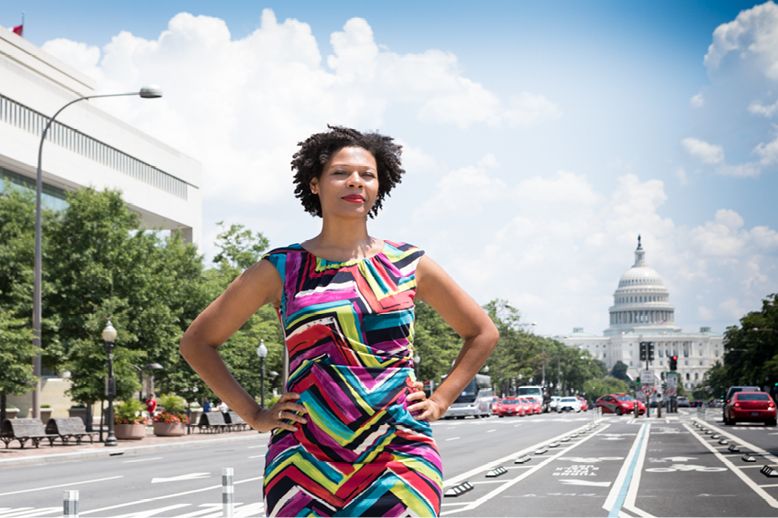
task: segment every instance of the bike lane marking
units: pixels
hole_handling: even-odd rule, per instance
[[[682,425],[701,443],[710,451],[726,466],[769,505],[774,508],[778,508],[778,502],[752,479],[748,476],[737,466],[733,463],[717,449],[712,446],[691,427],[685,423]]]
[[[726,436],[742,445],[747,447],[757,454],[768,460],[772,463],[778,463],[778,457],[774,456],[765,450],[747,441],[741,437],[726,431],[707,421],[695,417],[692,419],[709,428],[714,429],[720,434]]]
[[[646,423],[642,425],[622,467],[602,508],[609,512],[609,518],[613,518],[618,517],[624,504],[633,479],[633,477],[641,451],[645,450],[648,435],[647,431],[650,425]],[[637,480],[639,484],[639,474]]]
[[[463,503],[463,507],[456,509],[452,509],[440,514],[443,515],[451,515],[457,513],[473,510],[520,482],[573,449],[579,446],[611,426],[607,423],[605,426],[593,431],[588,435],[573,443],[549,457],[544,459],[538,464],[530,467],[526,471],[515,478],[504,482],[503,484],[486,494],[473,501],[467,503]],[[541,444],[545,444],[554,441],[555,438],[535,444],[536,447]],[[533,448],[527,448],[518,453],[519,455],[533,450]],[[513,454],[505,458],[506,460],[514,457],[518,454]],[[559,436],[560,437],[568,435],[575,432],[568,432]],[[484,471],[481,467],[476,473]]]
[[[512,460],[517,457],[534,452],[539,446],[551,443],[569,435],[580,432],[591,425],[583,425],[581,427],[561,433],[556,436],[542,440],[530,446],[518,451],[502,457],[445,480],[442,487],[446,488],[458,484],[480,473],[493,469],[501,464]],[[592,432],[592,434],[598,433],[611,425],[607,425],[603,428]]]
[[[0,497],[5,496],[39,491],[58,488],[87,484],[122,478],[124,478],[123,474],[122,475],[114,476],[88,480],[71,482],[60,484],[19,490],[0,493]]]

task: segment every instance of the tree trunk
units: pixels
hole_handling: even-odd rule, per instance
[[[6,419],[6,410],[7,404],[6,395],[5,391],[1,391],[3,392],[0,392],[0,426]]]
[[[85,427],[86,432],[93,432],[93,422],[92,403],[88,402],[86,404]]]

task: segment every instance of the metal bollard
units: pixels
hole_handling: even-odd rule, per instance
[[[234,469],[230,467],[231,468],[223,468],[222,477],[222,518],[233,518],[234,487],[233,482]]]
[[[65,490],[63,496],[63,518],[78,518],[78,514],[79,490]]]

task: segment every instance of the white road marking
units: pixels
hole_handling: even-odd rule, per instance
[[[147,518],[155,516],[161,513],[166,513],[172,510],[190,506],[190,504],[184,503],[182,504],[175,504],[164,507],[156,508],[148,510],[143,511],[139,511],[128,514],[116,516],[115,518]],[[162,516],[170,516],[169,514],[165,514]]]
[[[494,429],[490,429],[489,431],[488,429],[486,433],[496,432],[498,430]]]
[[[211,474],[208,472],[195,472],[177,476],[167,477],[158,477],[152,478],[151,483],[154,484],[158,483],[177,482],[182,481],[195,480],[204,478],[208,478]]]
[[[633,488],[636,477],[639,473],[635,473],[637,465],[632,466],[633,461],[637,462],[639,452],[646,450],[649,432],[651,424],[645,423],[641,425],[642,435],[637,437],[633,443],[612,487],[602,507],[605,510],[612,515],[614,511],[620,512],[626,502],[626,497]],[[624,495],[625,500],[621,502],[618,509],[614,509],[621,494],[624,488],[624,484],[628,475],[631,476],[630,483],[627,489],[627,495]]]
[[[103,513],[107,511],[124,507],[133,506],[144,503],[162,500],[172,498],[176,498],[182,496],[221,488],[221,484],[217,484],[201,488],[161,496],[142,499],[85,511],[81,511],[79,515],[85,515],[97,513]],[[240,480],[233,483],[235,485],[262,480],[262,476]]]
[[[122,478],[125,478],[120,475],[118,476],[114,476],[88,480],[71,482],[49,486],[32,488],[22,490],[0,493],[0,496],[5,496],[32,492],[63,487],[70,487],[78,485],[81,485]]]
[[[610,487],[611,482],[608,481],[598,482],[588,480],[574,479],[559,479],[558,482],[568,485],[582,486],[605,487]]]
[[[562,457],[558,460],[565,460],[577,463],[584,463],[588,464],[593,463],[597,463],[603,461],[612,461],[623,460],[625,457]]]
[[[445,440],[448,441],[458,440],[462,437],[459,436],[455,436],[457,437],[452,437]]]
[[[709,422],[694,418],[694,419],[719,433],[728,437],[732,440],[750,449],[755,453],[760,455],[768,460],[772,463],[778,463],[778,458],[770,454],[770,453],[759,447],[746,441],[740,437],[721,429]]]
[[[136,459],[130,460],[122,461],[122,463],[141,463],[150,461],[163,459],[163,457],[151,457],[149,458]]]
[[[249,459],[263,458],[267,455],[263,454],[259,454],[261,455],[257,455],[246,457]]]
[[[778,508],[778,502],[769,494],[739,469],[725,456],[720,453],[717,449],[712,446],[703,438],[690,426],[687,424],[683,424],[691,434],[720,460],[725,465],[769,505],[774,508]]]
[[[0,508],[0,513],[5,513],[0,515],[4,518],[34,518],[45,515],[54,513],[58,514],[62,514],[62,506],[58,506],[60,507],[36,508],[25,507],[16,509],[10,508]],[[8,510],[10,514],[4,512]]]
[[[480,473],[485,472],[497,466],[510,461],[517,457],[534,452],[542,445],[556,440],[578,431],[583,430],[587,426],[582,426],[572,431],[565,432],[534,444],[526,448],[500,458],[494,460],[481,466],[455,476],[443,481],[443,487],[449,487],[460,483],[471,478]],[[596,432],[594,432],[589,437],[593,436],[600,431],[607,429],[610,425],[607,425]]]
[[[459,509],[452,510],[442,514],[448,515],[465,511],[471,511],[501,493],[533,474],[569,451],[579,446],[610,426],[605,424],[605,426],[593,432],[579,441],[571,444],[554,455],[550,456],[513,479],[505,481],[503,484],[478,499]],[[566,432],[558,437],[560,438],[574,432]],[[481,467],[476,473],[484,470]],[[509,458],[514,457],[516,454],[506,457]],[[525,451],[530,451],[533,449],[529,448]],[[537,448],[536,444],[533,448]],[[557,438],[553,438],[552,441]],[[518,453],[523,454],[524,452]]]

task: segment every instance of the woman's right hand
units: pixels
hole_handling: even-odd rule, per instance
[[[260,432],[266,432],[278,428],[293,432],[297,430],[297,423],[306,424],[307,420],[303,415],[308,413],[304,406],[295,402],[300,399],[300,394],[289,392],[283,394],[275,404],[268,409],[258,408],[253,420],[250,424],[254,429]]]

